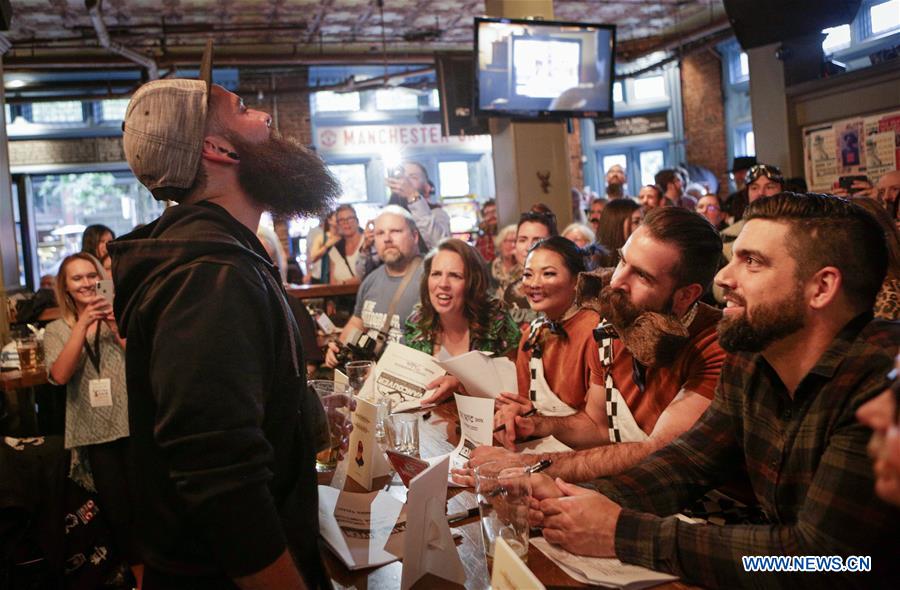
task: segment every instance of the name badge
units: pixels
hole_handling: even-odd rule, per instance
[[[89,398],[92,407],[109,407],[113,405],[111,391],[111,380],[108,378],[92,379],[89,382]]]

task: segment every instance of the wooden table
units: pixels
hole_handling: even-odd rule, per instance
[[[19,389],[39,386],[48,383],[47,372],[43,369],[37,373],[23,374],[18,370],[0,372],[0,386],[3,392],[12,392]]]
[[[359,287],[359,283],[353,284],[342,284],[338,285],[324,284],[319,284],[301,285],[291,284],[286,287],[287,294],[300,299],[310,299],[349,295],[355,295]]]
[[[402,575],[402,563],[398,561],[376,568],[349,572],[331,551],[326,549],[323,556],[326,566],[336,589],[377,590],[394,590],[399,589]],[[455,403],[445,403],[432,409],[428,418],[420,421],[420,453],[423,458],[433,457],[450,452],[459,443],[458,416]],[[465,589],[474,590],[487,590],[490,586],[479,521],[476,516],[453,526],[463,535],[461,541],[457,541],[458,551],[466,573]],[[528,566],[548,588],[582,588],[588,587],[571,578],[534,546],[530,546],[528,556]],[[472,488],[448,488],[448,514],[478,506]],[[414,589],[438,589],[461,588],[458,585],[434,576],[429,575],[416,582]],[[396,475],[390,482],[390,493],[405,499],[405,489]],[[684,590],[693,588],[678,582],[655,586],[660,590]],[[383,489],[388,482],[387,477],[373,483],[373,489]],[[365,491],[348,478],[347,491]]]

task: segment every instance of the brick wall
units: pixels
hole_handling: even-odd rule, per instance
[[[724,106],[722,86],[721,63],[719,56],[711,50],[693,54],[684,58],[681,64],[681,78],[685,144],[688,163],[703,166],[714,172],[719,181],[719,193],[724,196],[727,192],[728,183],[727,174],[728,167],[725,129]]]
[[[8,142],[10,166],[91,163],[124,162],[125,158],[120,137],[103,137],[99,138],[12,141]]]
[[[583,155],[581,139],[581,128],[580,119],[572,119],[572,126],[573,132],[567,134],[569,162],[570,186],[581,190],[584,185],[584,172]]]

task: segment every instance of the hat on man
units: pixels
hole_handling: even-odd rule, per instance
[[[211,82],[212,60],[212,41],[208,39],[201,64],[199,80],[178,79],[156,80],[144,84],[135,92],[128,105],[123,124],[123,145],[126,159],[132,171],[139,181],[151,191],[158,188],[176,188],[183,189],[191,187],[199,169],[207,116]]]
[[[734,158],[731,170],[728,172],[735,172],[743,170],[748,170],[752,167],[757,164],[757,160],[755,156],[742,156]]]
[[[784,183],[784,178],[780,169],[775,166],[767,164],[756,164],[748,170],[746,178],[746,184],[751,184],[759,178],[763,176],[773,181],[783,185]]]

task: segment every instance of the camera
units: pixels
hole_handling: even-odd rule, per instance
[[[377,361],[380,357],[384,349],[386,340],[383,335],[379,333],[376,337],[372,337],[367,333],[363,333],[358,330],[352,330],[346,343],[342,343],[338,342],[339,350],[335,355],[340,366],[342,366],[351,361],[370,360]]]

